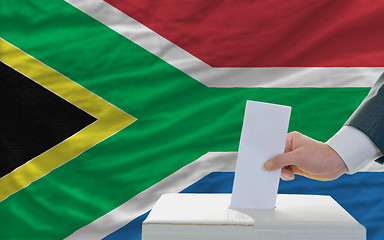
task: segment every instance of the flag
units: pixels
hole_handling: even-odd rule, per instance
[[[337,131],[365,97],[373,83],[384,70],[382,43],[384,36],[380,23],[384,21],[382,4],[359,1],[321,1],[308,5],[308,1],[298,0],[287,2],[274,0],[249,2],[221,1],[175,1],[51,0],[7,2],[1,0],[0,51],[2,88],[1,101],[5,114],[1,114],[1,146],[0,207],[1,224],[0,239],[141,239],[141,223],[160,195],[167,192],[230,192],[246,99],[293,106],[289,130],[298,131],[324,142]],[[299,177],[291,183],[281,182],[279,193],[330,194],[354,217],[367,228],[369,240],[381,239],[384,233],[380,226],[383,217],[381,172],[364,172],[329,182],[319,182]]]

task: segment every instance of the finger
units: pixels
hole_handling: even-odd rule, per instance
[[[296,135],[297,135],[296,132],[291,132],[287,134],[287,138],[285,140],[285,147],[284,152],[289,152],[293,150],[293,141]]]
[[[293,150],[294,150],[294,142],[301,138],[302,134],[299,133],[299,132],[293,131],[295,132],[291,132],[287,134],[285,146],[285,151],[283,152],[289,152]]]
[[[291,180],[292,180],[296,177],[295,176],[292,171],[290,167],[284,167],[283,169],[282,167],[281,174],[281,178],[286,181]]]
[[[292,146],[292,142],[290,137],[289,136],[288,134],[286,140],[285,144],[285,148],[284,152],[286,153],[291,151],[293,150]]]
[[[268,170],[273,171],[271,170],[276,170],[282,168],[286,166],[295,165],[299,162],[300,156],[297,151],[293,151],[291,152],[280,154],[270,159],[264,163],[264,167]]]

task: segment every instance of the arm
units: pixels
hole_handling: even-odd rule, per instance
[[[380,157],[383,159],[384,145],[384,73],[377,81],[363,102],[350,118],[342,129],[332,138],[326,144],[305,136],[297,132],[289,133],[287,137],[285,153],[277,156],[267,161],[264,166],[268,170],[274,170],[282,168],[281,178],[285,180],[290,180],[294,178],[294,174],[299,174],[311,178],[322,180],[332,180],[347,172],[352,173],[354,172],[369,159]]]
[[[355,128],[359,130],[365,134],[377,147],[381,153],[384,153],[384,72],[376,82],[370,91],[368,95],[346,123],[345,126],[350,126]],[[383,163],[383,158],[381,158],[376,161]]]

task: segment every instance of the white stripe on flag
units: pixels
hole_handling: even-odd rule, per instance
[[[371,87],[376,79],[384,72],[384,67],[278,67],[256,68],[213,68],[202,61],[145,26],[109,4],[101,0],[65,0],[69,3],[127,38],[198,81],[209,87],[288,87]]]
[[[177,171],[161,181],[132,198],[120,206],[103,216],[89,224],[81,228],[66,238],[67,239],[100,239],[119,229],[141,215],[152,209],[153,205],[160,197],[163,193],[176,193],[181,191],[204,177],[212,172],[233,172],[235,168],[237,156],[237,152],[209,152],[198,159]]]

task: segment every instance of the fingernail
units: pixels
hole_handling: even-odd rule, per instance
[[[264,166],[267,170],[271,170],[273,167],[273,163],[270,161],[266,161],[268,162],[265,162]]]

